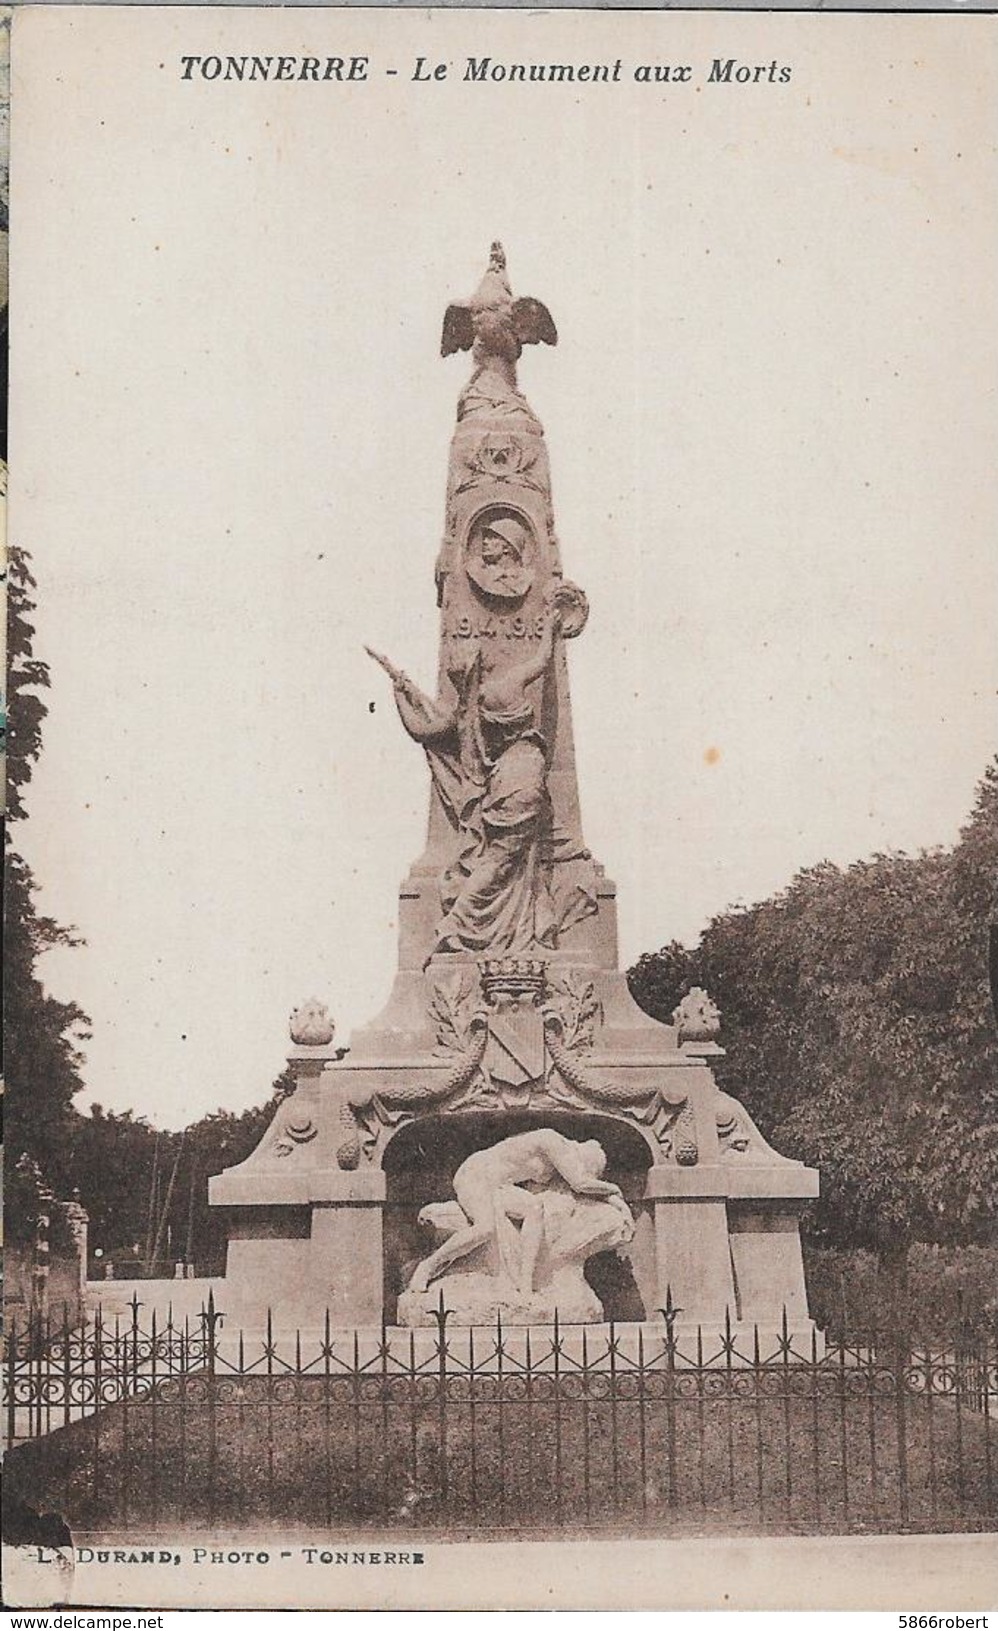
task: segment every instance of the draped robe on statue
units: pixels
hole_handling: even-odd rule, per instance
[[[596,910],[594,867],[580,835],[556,823],[547,784],[548,746],[535,724],[534,711],[528,701],[505,711],[491,710],[483,704],[477,662],[465,673],[453,676],[459,698],[452,712],[427,699],[410,681],[396,687],[396,700],[405,729],[424,746],[437,794],[460,839],[458,853],[444,873],[441,885],[442,914],[434,951],[525,953],[533,947],[554,947],[563,932]]]

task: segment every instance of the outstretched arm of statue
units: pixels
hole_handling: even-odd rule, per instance
[[[560,613],[556,607],[548,607],[545,612],[542,636],[535,652],[523,662],[512,665],[493,677],[483,691],[483,699],[493,711],[512,711],[525,701],[527,688],[547,671],[553,656],[555,639],[560,626]]]
[[[382,667],[392,680],[397,708],[404,727],[412,738],[421,743],[443,735],[454,726],[455,720],[453,714],[432,701],[406,674],[383,655],[366,646],[365,651]]]
[[[561,614],[557,606],[547,606],[544,612],[541,638],[535,652],[517,671],[517,675],[524,687],[545,673],[553,657],[556,637],[560,631]]]

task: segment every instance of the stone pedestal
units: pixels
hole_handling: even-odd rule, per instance
[[[383,1319],[383,1216],[386,1184],[383,1172],[302,1174],[285,1181],[280,1174],[245,1174],[235,1168],[210,1180],[210,1203],[228,1209],[230,1228],[224,1291],[218,1302],[231,1324],[255,1331],[263,1329],[269,1316],[282,1332],[322,1327],[328,1314],[331,1324],[341,1328],[378,1325]]]
[[[738,1317],[763,1324],[781,1321],[785,1310],[790,1327],[798,1329],[809,1319],[799,1225],[801,1204],[818,1195],[818,1173],[801,1167],[799,1175],[743,1172],[734,1176],[729,1192],[728,1218]]]
[[[368,1029],[355,1059],[324,1050],[295,1050],[299,1088],[281,1107],[260,1147],[246,1163],[210,1180],[210,1202],[227,1210],[230,1238],[223,1304],[232,1323],[262,1330],[268,1315],[283,1332],[322,1327],[326,1315],[339,1330],[396,1323],[398,1301],[416,1264],[429,1248],[415,1224],[421,1206],[450,1198],[452,1173],[468,1154],[519,1131],[550,1126],[575,1139],[594,1138],[608,1154],[607,1176],[619,1184],[635,1218],[635,1239],[618,1253],[632,1292],[605,1310],[606,1318],[655,1322],[670,1304],[683,1326],[719,1334],[727,1321],[777,1331],[784,1316],[797,1334],[810,1332],[798,1223],[801,1208],[818,1193],[818,1174],[771,1151],[740,1107],[721,1094],[702,1054],[677,1045],[674,1031],[647,1020],[609,979],[601,1046],[576,1061],[576,1088],[591,1078],[605,1102],[584,1104],[567,1090],[550,1051],[543,1046],[538,1080],[515,1094],[486,1077],[492,1022],[488,1010],[468,1057],[479,1060],[463,1106],[434,1108],[434,1097],[455,1071],[432,1050],[433,975],[413,975],[413,1014],[424,1017],[425,1030]],[[457,1277],[433,1282],[428,1302],[436,1307],[442,1290],[457,1327],[468,1318]],[[517,1044],[517,1014],[504,1014],[498,1068],[507,1075]],[[525,1304],[520,1319],[506,1300],[503,1324],[534,1323]],[[422,1053],[399,1059],[399,1038],[423,1043]],[[585,1317],[577,1300],[558,1314],[566,1325]],[[524,1012],[525,1035],[535,1021]]]
[[[697,1323],[720,1331],[728,1317],[743,1324],[778,1327],[785,1311],[792,1329],[801,1330],[809,1323],[798,1217],[804,1203],[818,1194],[818,1173],[794,1163],[773,1167],[730,1164],[684,1170],[653,1168],[649,1175],[648,1194],[655,1218],[659,1307],[665,1307],[668,1295],[684,1324]]]
[[[657,1308],[666,1309],[668,1299],[684,1321],[722,1328],[728,1311],[735,1315],[735,1298],[727,1220],[725,1172],[715,1169],[654,1169],[649,1173],[648,1195],[655,1222]]]

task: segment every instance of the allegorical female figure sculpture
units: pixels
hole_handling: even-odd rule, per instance
[[[561,889],[553,875],[566,861],[589,861],[588,852],[555,822],[547,782],[549,748],[539,728],[529,689],[551,665],[562,613],[556,600],[545,611],[542,637],[526,660],[484,675],[480,650],[471,647],[463,664],[449,673],[457,702],[449,708],[429,699],[408,677],[378,653],[370,652],[392,677],[400,717],[408,734],[425,748],[436,790],[459,839],[457,854],[444,873],[441,888],[443,915],[437,930],[434,952],[519,953],[556,944],[559,934],[593,909],[592,894],[576,878]]]

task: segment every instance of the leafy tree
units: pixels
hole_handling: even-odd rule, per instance
[[[177,1260],[194,1261],[201,1272],[221,1272],[225,1254],[225,1224],[208,1203],[208,1177],[245,1160],[257,1146],[280,1103],[294,1087],[288,1069],[277,1078],[268,1102],[238,1114],[219,1109],[178,1132],[158,1130],[132,1112],[112,1113],[95,1103],[88,1117],[80,1117],[73,1137],[72,1176],[90,1220],[91,1250],[99,1248],[104,1259],[114,1259],[122,1275],[130,1262],[138,1267],[155,1259],[158,1265]]]
[[[667,1021],[677,1000],[693,983],[707,987],[723,1012],[726,1056],[717,1072],[724,1088],[742,1100],[780,1150],[820,1167],[823,1192],[810,1223],[816,1241],[873,1248],[898,1286],[902,1281],[912,1241],[955,1243],[988,1240],[995,1228],[998,1191],[998,1045],[988,991],[988,934],[998,862],[998,759],[983,776],[973,813],[955,848],[911,855],[880,855],[844,869],[827,864],[804,871],[774,899],[715,917],[693,950],[675,944],[641,958],[629,975],[634,998],[653,1016]]]
[[[72,1099],[81,1089],[82,1045],[88,1034],[88,1018],[75,1003],[58,1001],[46,991],[36,968],[41,953],[51,946],[80,944],[76,934],[38,912],[35,905],[36,883],[28,866],[13,845],[9,826],[5,832],[5,883],[6,929],[4,964],[7,1159],[13,1166],[24,1152],[35,1158],[47,1183],[64,1194],[68,1185],[69,1130],[73,1120]],[[8,818],[13,824],[25,817],[25,796],[41,746],[42,726],[47,710],[41,693],[50,686],[48,666],[33,655],[33,580],[25,553],[15,547],[10,550],[8,602],[8,682],[9,716],[7,736]]]
[[[193,1257],[201,1271],[220,1272],[224,1266],[226,1234],[224,1218],[208,1204],[208,1178],[247,1159],[261,1140],[280,1104],[294,1089],[294,1080],[289,1068],[277,1077],[268,1100],[237,1115],[220,1108],[186,1128],[170,1210],[169,1223],[175,1257]]]
[[[37,692],[50,688],[49,666],[33,656],[34,625],[30,618],[37,605],[31,595],[37,584],[30,571],[27,554],[16,546],[11,546],[8,558],[8,601],[7,605],[8,663],[7,784],[6,812],[8,820],[19,820],[26,814],[24,796],[41,748],[42,726],[48,707]]]
[[[106,1111],[100,1103],[93,1104],[88,1115],[79,1115],[74,1126],[71,1162],[73,1180],[90,1221],[89,1237],[91,1252],[99,1248],[106,1258],[125,1251],[139,1262],[144,1252],[149,1226],[149,1204],[158,1133],[147,1121],[130,1110],[120,1114]]]
[[[53,1218],[52,1243],[69,1238],[58,1208],[48,1203],[48,1189],[65,1196],[76,1190],[91,1220],[91,1243],[106,1255],[143,1260],[159,1240],[161,1251],[185,1256],[188,1237],[200,1256],[208,1249],[217,1259],[225,1247],[220,1225],[207,1206],[207,1177],[245,1158],[257,1144],[278,1102],[292,1086],[286,1071],[275,1084],[269,1103],[237,1117],[219,1110],[182,1132],[159,1132],[131,1111],[116,1115],[95,1104],[85,1116],[72,1103],[82,1088],[82,1047],[89,1034],[89,1022],[76,1003],[59,1001],[47,992],[38,971],[39,958],[49,947],[81,944],[78,935],[36,910],[37,885],[27,864],[12,842],[10,827],[5,832],[6,939],[4,961],[8,1207],[14,1233],[29,1242],[43,1204]],[[34,581],[26,554],[14,546],[9,555],[8,632],[8,815],[12,824],[25,818],[32,771],[40,753],[50,677],[48,665],[34,655]]]

